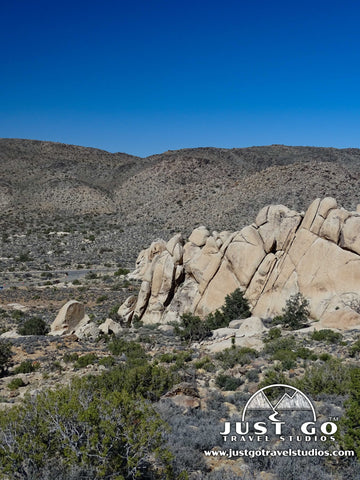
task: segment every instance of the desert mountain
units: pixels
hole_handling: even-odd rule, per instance
[[[156,237],[169,238],[178,230],[188,235],[196,225],[203,224],[214,230],[235,230],[249,224],[263,206],[280,203],[298,211],[304,210],[315,197],[333,196],[346,208],[353,210],[360,201],[360,150],[306,147],[291,147],[280,145],[234,149],[203,148],[185,149],[142,158],[120,153],[111,153],[95,149],[42,141],[11,139],[0,139],[0,229],[17,234],[34,223],[34,227],[48,223],[50,229],[71,230],[97,230],[92,251],[85,254],[98,257],[100,248],[109,245],[119,252],[119,260],[129,264],[136,258],[137,253]],[[27,244],[31,251],[40,239],[27,238]],[[47,239],[43,238],[41,244],[46,245]]]

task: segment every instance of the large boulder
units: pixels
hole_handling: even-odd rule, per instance
[[[51,325],[50,335],[54,335],[73,334],[79,329],[83,327],[90,322],[90,318],[85,314],[85,309],[83,304],[75,300],[70,300],[61,308],[57,316],[54,321]]]

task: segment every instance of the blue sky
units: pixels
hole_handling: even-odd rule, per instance
[[[360,4],[355,1],[290,1],[195,0],[71,1],[14,0],[2,3],[0,37],[2,48],[0,72],[0,136],[56,141],[145,156],[171,149],[201,146],[232,147],[273,144],[360,147]]]

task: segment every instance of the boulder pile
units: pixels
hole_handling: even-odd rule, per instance
[[[119,310],[127,322],[136,316],[146,324],[157,323],[165,324],[178,319],[181,314],[188,312],[204,317],[223,305],[225,296],[239,288],[243,291],[251,306],[253,315],[261,318],[272,317],[281,313],[287,299],[299,291],[309,300],[311,317],[319,321],[322,328],[327,327],[345,329],[360,327],[360,316],[355,305],[360,305],[360,211],[350,212],[338,206],[334,198],[315,199],[305,213],[299,213],[282,205],[271,205],[260,210],[253,224],[238,231],[209,232],[205,226],[196,227],[186,242],[180,232],[168,241],[157,240],[139,254],[132,277],[142,281],[139,296],[129,298]]]

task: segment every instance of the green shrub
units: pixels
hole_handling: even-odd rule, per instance
[[[0,375],[2,376],[6,372],[8,368],[11,364],[12,352],[11,347],[12,349],[12,345],[10,341],[0,340]]]
[[[187,313],[181,316],[181,323],[176,325],[174,330],[175,334],[179,336],[181,340],[185,341],[189,343],[197,341],[201,341],[210,336],[211,336],[211,330],[207,324],[197,316]]]
[[[297,357],[305,360],[309,359],[314,361],[317,360],[318,356],[311,350],[305,347],[300,347],[296,349],[296,353]]]
[[[274,340],[270,341],[266,344],[264,349],[265,353],[274,354],[278,351],[281,350],[295,350],[297,346],[296,341],[294,336],[288,336],[286,337],[278,338]]]
[[[259,375],[260,371],[257,369],[253,369],[246,372],[246,378],[251,382],[258,382],[259,380]]]
[[[319,358],[320,360],[326,362],[333,358],[332,357],[329,353],[321,353],[319,356]]]
[[[296,293],[298,294],[293,295],[287,300],[281,316],[275,317],[274,323],[281,323],[286,327],[292,330],[296,330],[304,327],[308,322],[308,318],[310,314],[309,308],[309,301],[300,293]]]
[[[115,321],[119,321],[120,319],[119,314],[118,316],[118,312],[120,305],[121,304],[117,304],[112,307],[111,308],[108,314],[108,317]]]
[[[79,356],[77,360],[75,361],[74,366],[76,368],[84,368],[89,365],[92,364],[94,364],[97,360],[97,355],[93,353],[89,353],[82,356]]]
[[[355,357],[360,351],[360,336],[349,348],[349,356],[351,357]]]
[[[24,373],[31,373],[37,370],[38,366],[37,362],[33,362],[29,360],[27,360],[22,362],[21,363],[21,364],[13,370],[15,374]]]
[[[85,277],[85,278],[90,280],[95,279],[97,279],[97,274],[94,272],[91,271],[87,273]]]
[[[49,328],[47,325],[44,320],[38,317],[34,317],[25,321],[18,329],[18,333],[21,335],[45,335],[49,332]]]
[[[323,330],[313,331],[310,337],[312,340],[319,341],[324,341],[324,342],[333,344],[338,343],[342,340],[343,337],[341,333],[332,331],[333,330],[327,329],[321,329]]]
[[[72,282],[73,285],[81,285],[81,281],[78,279],[74,279]]]
[[[354,450],[358,459],[360,456],[360,431],[359,427],[360,423],[360,367],[352,368],[348,384],[348,391],[349,397],[345,403],[345,415],[341,418],[338,433],[343,449],[349,449]]]
[[[15,390],[26,385],[22,379],[20,378],[13,378],[8,384],[8,388],[13,391],[14,390]]]
[[[131,365],[143,364],[149,359],[143,348],[138,342],[133,341],[129,341],[129,342],[119,338],[115,338],[109,343],[108,347],[109,351],[115,356],[125,356],[127,362]]]
[[[282,335],[281,329],[277,327],[272,327],[267,333],[265,337],[264,338],[264,342],[267,343],[277,339],[281,337]]]
[[[78,360],[79,356],[77,353],[65,353],[63,356],[63,361],[66,363],[74,362]]]
[[[215,370],[215,366],[210,357],[208,356],[206,356],[194,362],[194,365],[196,369],[203,369],[209,372]]]
[[[258,355],[257,351],[251,348],[247,347],[239,347],[237,348],[228,348],[222,351],[223,352],[218,352],[215,356],[216,359],[219,360],[224,368],[232,368],[239,363],[241,365],[250,364],[254,358],[256,358]]]
[[[217,386],[223,390],[229,391],[233,391],[237,389],[238,387],[244,383],[242,379],[222,374],[219,374],[216,378],[215,382]]]
[[[225,297],[225,302],[221,309],[214,312],[208,315],[205,321],[210,330],[228,326],[230,321],[241,318],[248,318],[251,314],[249,304],[242,291],[238,288],[233,292]]]
[[[290,381],[289,380],[284,374],[282,371],[281,366],[276,366],[272,368],[271,368],[264,373],[264,377],[262,381],[260,383],[258,387],[261,388],[271,385],[276,384],[286,384],[291,385]]]
[[[284,350],[286,349],[282,350],[278,350],[273,354],[272,358],[273,360],[277,360],[281,362],[282,368],[283,370],[287,370],[292,369],[296,367],[296,363],[297,357],[296,353],[290,350]]]
[[[115,358],[112,356],[106,356],[102,358],[98,361],[99,365],[102,365],[109,368],[109,367],[113,366],[116,362]]]
[[[306,369],[304,376],[294,382],[294,385],[305,393],[312,395],[317,395],[326,393],[329,394],[346,395],[348,392],[351,372],[354,367],[350,365],[343,364],[339,359],[330,359],[320,365],[314,365]]]
[[[125,268],[120,267],[115,273],[114,271],[114,276],[119,276],[126,275],[131,272],[129,271],[131,270],[129,270]]]
[[[107,300],[108,298],[108,296],[106,295],[102,295],[100,296],[96,299],[96,303],[101,303]]]
[[[163,445],[163,432],[167,427],[149,403],[125,391],[115,391],[94,388],[91,379],[76,380],[70,385],[56,390],[39,393],[35,398],[26,398],[23,405],[17,406],[6,412],[0,412],[0,478],[22,479],[27,478],[63,478],[124,479],[145,478],[169,480],[175,478],[171,469],[171,456]]]

